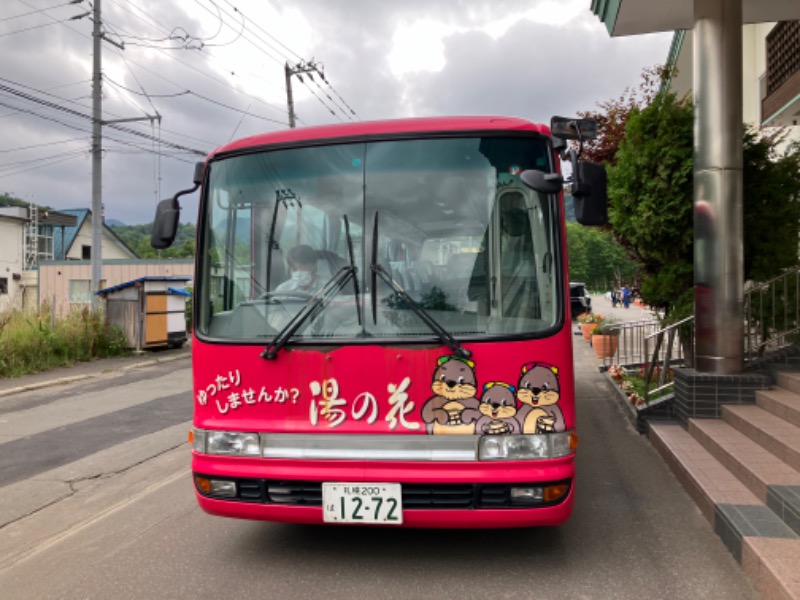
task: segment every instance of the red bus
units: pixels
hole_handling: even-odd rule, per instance
[[[342,523],[471,528],[557,525],[568,519],[573,508],[576,445],[573,361],[560,159],[567,155],[565,139],[584,139],[591,131],[591,122],[555,118],[550,128],[515,118],[457,117],[366,122],[288,130],[246,138],[217,149],[196,169],[195,186],[158,205],[152,245],[165,248],[175,237],[180,195],[200,188],[192,347],[194,398],[192,468],[197,499],[207,513],[231,517],[301,523]],[[605,182],[588,163],[575,161],[573,184],[579,218],[589,225],[605,211]]]

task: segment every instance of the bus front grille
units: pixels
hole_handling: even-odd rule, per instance
[[[284,504],[314,506],[322,506],[322,495],[321,484],[317,482],[277,481],[266,481],[265,484],[267,495],[266,501],[275,504]]]
[[[402,484],[402,495],[403,509],[409,510],[420,509],[448,509],[455,510],[520,508],[511,504],[510,488],[523,484],[506,483],[485,485],[477,484]],[[309,506],[318,507],[322,505],[322,486],[321,482],[252,479],[236,478],[236,497],[229,500],[280,505]]]

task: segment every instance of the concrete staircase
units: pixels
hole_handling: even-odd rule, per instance
[[[800,371],[775,371],[773,389],[756,392],[756,405],[723,405],[721,419],[690,419],[686,430],[679,424],[650,422],[648,436],[716,532],[734,556],[764,599],[800,599]]]

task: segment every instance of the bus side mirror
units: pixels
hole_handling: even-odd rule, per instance
[[[195,164],[193,179],[194,186],[192,188],[180,191],[174,195],[172,199],[162,200],[157,206],[156,214],[151,235],[151,246],[155,249],[164,249],[170,247],[174,241],[177,234],[179,222],[179,217],[181,208],[178,199],[180,196],[194,192],[199,188],[202,183],[202,179],[205,165],[202,161]]]
[[[193,182],[196,186],[200,186],[202,183],[203,174],[205,165],[205,163],[201,161],[195,163],[195,166],[193,178]]]
[[[586,161],[577,161],[577,169],[573,176],[572,191],[576,219],[581,225],[594,226],[607,224],[608,201],[607,190],[607,178],[604,166]]]
[[[553,194],[561,191],[564,183],[563,177],[558,173],[545,173],[542,171],[532,169],[523,171],[520,176],[521,181],[528,187],[538,192],[546,194]]]
[[[581,119],[569,118],[554,116],[551,120],[551,135],[566,140],[574,140],[579,141],[596,139],[597,135],[597,124],[595,120],[587,118]]]
[[[180,206],[176,199],[174,198],[160,201],[157,207],[151,235],[151,246],[155,249],[165,249],[171,246],[175,239],[178,229],[180,210]]]

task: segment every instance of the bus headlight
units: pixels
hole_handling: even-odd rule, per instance
[[[573,440],[574,432],[560,432],[558,433],[527,435],[489,435],[481,437],[479,444],[478,455],[479,460],[537,460],[564,457],[573,454],[575,444]]]
[[[215,455],[238,456],[252,456],[256,457],[260,456],[260,442],[258,433],[251,433],[227,431],[217,431],[207,430],[205,433],[205,453]]]

